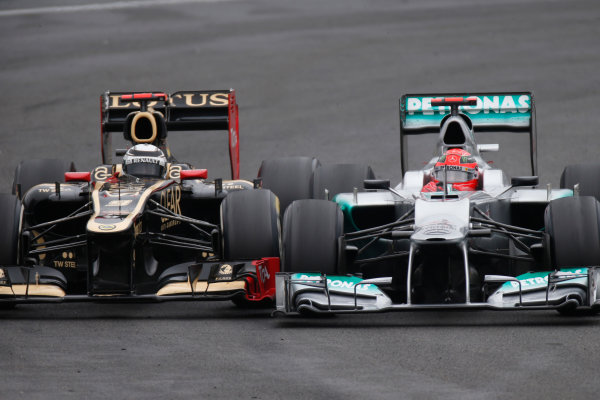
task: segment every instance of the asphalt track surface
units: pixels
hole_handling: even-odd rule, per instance
[[[600,3],[596,1],[477,1],[473,0],[401,1],[192,1],[1,1],[0,10],[0,185],[8,192],[16,163],[26,157],[73,159],[81,171],[99,163],[98,96],[105,90],[237,89],[240,110],[242,176],[253,178],[261,160],[276,155],[315,155],[323,162],[370,162],[378,176],[399,182],[398,98],[405,93],[533,90],[537,104],[540,181],[556,186],[564,164],[598,159],[600,86]],[[0,399],[160,398],[323,399],[354,398],[474,399],[597,398],[600,355],[600,318],[564,318],[553,312],[440,312],[384,314],[314,319],[273,319],[267,311],[242,311],[226,303],[211,303],[26,305],[0,313]],[[210,177],[227,176],[226,138],[219,133],[171,135],[177,157],[209,169]],[[528,174],[524,138],[500,134],[501,154],[493,159],[513,174]],[[426,140],[413,146],[414,156],[429,151]]]

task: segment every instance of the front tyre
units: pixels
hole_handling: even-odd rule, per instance
[[[551,201],[545,211],[545,229],[550,238],[550,248],[551,266],[558,269],[560,268],[596,266],[600,265],[600,203],[594,197],[588,196],[562,198]]]
[[[266,257],[280,257],[280,240],[279,209],[278,200],[271,191],[259,189],[232,192],[228,194],[221,204],[221,216],[223,256],[223,260],[254,260]]]
[[[21,203],[13,194],[0,194],[0,227],[3,227],[0,230],[0,266],[5,265],[16,265],[18,260],[18,247],[19,227]],[[0,302],[0,310],[5,309],[14,309],[15,303],[11,302]]]
[[[545,230],[549,234],[551,266],[556,269],[567,268],[596,266],[600,265],[600,203],[593,196],[581,196],[564,198],[551,201],[545,212]],[[557,309],[561,315],[578,316],[595,315],[600,310],[593,308],[567,307]]]
[[[254,260],[266,257],[280,257],[281,238],[279,219],[279,206],[277,197],[269,190],[256,189],[232,192],[228,194],[221,204],[221,214],[223,260]],[[249,309],[272,308],[274,303],[270,300],[266,300],[258,302],[246,300],[245,296],[241,295],[232,299],[233,303],[240,308]]]
[[[13,265],[17,264],[17,255],[20,213],[20,202],[13,194],[0,194],[0,227],[3,227],[0,230],[0,265]]]
[[[64,182],[64,172],[72,172],[76,170],[73,162],[57,159],[31,159],[21,161],[15,171],[12,193],[16,194],[18,185],[20,185],[20,194],[21,198],[30,188],[38,184],[45,183]]]

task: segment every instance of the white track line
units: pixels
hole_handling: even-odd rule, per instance
[[[132,8],[137,8],[153,6],[174,5],[188,3],[210,3],[226,1],[229,0],[135,0],[131,1],[123,1],[83,5],[63,6],[57,6],[8,10],[0,11],[0,17],[18,16],[40,14],[65,13],[76,12],[97,11]]]

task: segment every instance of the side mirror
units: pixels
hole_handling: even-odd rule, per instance
[[[115,152],[116,156],[121,157],[125,155],[127,151],[127,149],[116,149]]]
[[[207,177],[207,169],[194,169],[190,170],[181,170],[180,173],[180,178],[183,182],[183,180],[194,179],[206,179]]]
[[[387,180],[383,179],[372,179],[368,180],[364,180],[364,188],[367,189],[389,189],[390,187],[390,181],[388,178]]]
[[[512,177],[511,180],[511,185],[514,186],[536,186],[539,184],[539,180],[538,176],[520,176],[518,177]]]
[[[65,182],[90,182],[91,180],[91,173],[89,172],[64,172]]]
[[[478,144],[477,147],[478,151],[481,152],[498,152],[499,150],[499,144]]]

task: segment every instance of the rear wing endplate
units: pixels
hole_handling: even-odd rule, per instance
[[[232,179],[239,179],[239,130],[238,109],[234,89],[224,90],[181,91],[168,95],[168,101],[151,101],[146,106],[163,115],[168,132],[181,131],[227,130],[229,134],[229,149]],[[120,96],[141,93],[160,93],[158,92],[106,92],[100,96],[101,112],[101,142],[103,164],[112,164],[111,132],[124,132],[124,125],[128,115],[132,112],[140,111],[140,103],[133,101],[124,101]]]
[[[474,132],[521,132],[529,134],[531,170],[533,175],[537,175],[537,139],[534,98],[531,92],[499,92],[495,93],[410,94],[403,95],[400,100],[400,138],[402,175],[407,171],[407,137],[411,135],[439,133],[442,121],[450,112],[450,106],[431,106],[431,100],[453,97],[476,100],[476,104],[471,106],[465,105],[459,107],[458,111],[468,117],[472,123]]]

